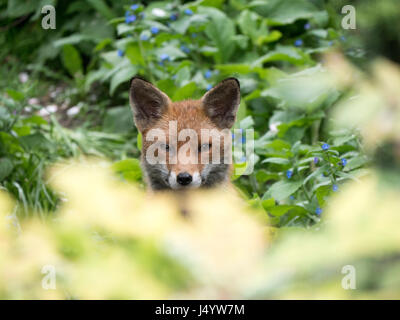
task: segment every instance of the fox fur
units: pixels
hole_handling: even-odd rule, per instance
[[[225,158],[231,145],[227,135],[223,137],[224,144],[217,149],[213,148],[213,142],[206,140],[206,144],[200,138],[202,129],[207,129],[213,132],[229,132],[235,121],[236,115],[240,102],[240,85],[238,80],[234,78],[227,78],[205,93],[201,99],[172,102],[168,96],[151,83],[139,77],[135,77],[131,80],[130,91],[130,102],[133,113],[135,125],[142,134],[142,151],[141,162],[145,179],[149,188],[154,191],[165,190],[183,190],[195,188],[208,188],[228,183],[232,165]],[[198,152],[189,159],[197,158],[198,161],[191,161],[187,163],[178,158],[176,162],[169,161],[169,157],[173,152],[176,154],[183,150],[186,141],[178,141],[174,146],[171,142],[175,136],[171,135],[170,126],[175,123],[178,135],[183,129],[190,129],[197,133],[198,138],[195,142]],[[166,143],[162,144],[155,154],[165,153],[166,163],[151,163],[146,155],[154,141],[147,138],[152,129],[158,129],[166,135]],[[211,161],[212,153],[220,150],[220,160],[215,163]],[[210,159],[209,163],[201,163],[200,156]]]

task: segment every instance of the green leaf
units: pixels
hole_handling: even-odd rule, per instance
[[[28,135],[21,137],[18,139],[25,150],[30,152],[33,151],[48,151],[53,147],[53,143],[44,136],[43,134],[39,133],[33,133],[35,134]]]
[[[16,126],[16,124],[13,128],[14,131],[19,137],[24,136],[31,134],[31,127],[26,125],[24,126]]]
[[[193,94],[194,94],[197,88],[197,86],[195,82],[191,82],[178,89],[174,94],[172,98],[173,101],[179,101],[184,100],[189,98],[193,98]]]
[[[116,162],[112,165],[112,168],[114,172],[121,174],[124,178],[125,180],[133,182],[139,181],[141,179],[142,175],[140,164],[140,160],[133,158],[129,159],[127,159]]]
[[[349,171],[360,167],[368,163],[368,161],[369,161],[367,157],[363,155],[362,155],[349,159],[344,169],[345,171]]]
[[[165,93],[170,97],[174,95],[177,89],[173,80],[172,80],[168,78],[167,79],[163,79],[158,81],[156,84],[159,89]]]
[[[246,117],[239,122],[239,128],[246,129],[252,128],[254,125],[254,121],[252,117],[253,116],[248,116]]]
[[[2,181],[9,176],[12,171],[14,167],[14,166],[11,160],[7,158],[0,158],[0,182]]]
[[[262,31],[259,27],[260,23],[260,16],[257,14],[248,10],[244,10],[239,16],[237,20],[239,26],[243,34],[247,35],[248,36],[252,39],[253,43],[255,43],[258,37],[260,31],[261,31],[265,34],[268,32],[266,25],[263,26]]]
[[[232,180],[233,181],[237,179],[246,171],[248,164],[247,162],[234,162],[233,165],[234,170],[232,171],[234,172],[231,178]]]
[[[226,0],[201,0],[200,2],[201,6],[206,6],[215,7],[221,9],[222,6],[225,1]]]
[[[200,14],[195,14],[189,17],[185,16],[170,24],[171,28],[175,30],[177,33],[181,34],[185,34],[188,28],[196,24],[203,24],[207,22],[207,20],[206,15]]]
[[[238,74],[247,74],[251,72],[253,72],[253,68],[248,64],[224,64],[222,65],[216,65],[215,68],[225,73],[226,74],[233,74],[237,73]]]
[[[280,79],[278,82],[262,92],[261,95],[265,97],[269,96],[281,101],[280,107],[287,109],[298,109],[306,111],[311,114],[316,108],[325,106],[323,102],[333,94],[334,94],[335,90],[325,72],[319,67],[313,67]]]
[[[276,217],[280,217],[290,212],[291,213],[295,213],[298,215],[305,215],[307,212],[307,210],[302,207],[294,205],[278,205],[266,209],[270,214]]]
[[[15,154],[15,153],[22,152],[24,151],[20,144],[18,139],[14,136],[6,132],[4,132],[0,131],[0,150],[3,152]]]
[[[215,69],[219,70],[223,73],[229,76],[235,75],[236,74],[241,75],[245,75],[251,73],[256,73],[262,78],[266,78],[271,71],[269,70],[271,69],[266,69],[259,67],[252,66],[248,64],[217,64],[219,65],[215,65]]]
[[[112,39],[111,38],[107,38],[105,39],[104,39],[98,43],[94,49],[94,52],[97,52],[102,50],[108,45],[112,43]]]
[[[118,36],[120,36],[126,33],[131,33],[138,28],[134,25],[128,25],[124,22],[117,25],[117,32]]]
[[[299,189],[302,185],[302,181],[280,181],[273,184],[268,191],[275,200],[280,201],[288,197]]]
[[[328,166],[330,165],[326,164],[314,171],[304,179],[303,183],[304,185],[310,180],[315,177],[322,175],[326,169],[327,170],[330,167]]]
[[[311,1],[303,0],[277,0],[261,1],[260,0],[251,2],[249,6],[252,10],[265,17],[269,20],[270,24],[277,25],[291,24],[292,23],[299,19],[308,19],[313,17],[318,11],[318,10]]]
[[[129,44],[127,48],[126,49],[126,56],[130,61],[133,65],[135,65],[139,64],[143,66],[145,66],[145,61],[143,57],[140,49],[138,44]]]
[[[6,91],[7,93],[13,100],[18,101],[22,101],[25,97],[25,96],[22,92],[10,89],[7,89]]]
[[[276,173],[272,173],[267,171],[263,169],[259,170],[258,169],[255,173],[256,179],[259,183],[263,183],[269,180],[279,180],[279,175]]]
[[[121,172],[131,170],[136,170],[140,169],[140,164],[139,160],[134,158],[130,158],[130,159],[121,160],[114,163],[113,162],[112,169],[116,172]]]
[[[77,33],[79,34],[74,34],[67,37],[61,38],[55,41],[54,41],[53,45],[56,47],[61,47],[68,44],[70,45],[75,44],[77,44],[85,40],[93,40],[92,38],[86,35],[81,34]]]
[[[142,134],[139,132],[137,136],[137,148],[140,150],[142,150]]]
[[[28,14],[37,10],[37,5],[39,4],[35,1],[31,1],[29,2],[14,0],[10,0],[3,4],[3,11],[5,8],[7,2],[7,16],[11,18],[14,17],[20,17],[24,15]]]
[[[216,63],[222,63],[228,61],[232,55],[234,51],[235,47],[235,43],[231,40],[235,35],[235,29],[233,21],[227,17],[224,13],[214,8],[204,8],[200,11],[208,13],[211,18],[211,22],[206,25],[205,32],[208,37],[215,45],[219,49],[215,56]]]
[[[106,113],[103,123],[103,130],[107,132],[120,133],[127,133],[132,132],[134,127],[133,118],[132,112],[129,106],[118,107],[110,108]]]
[[[282,158],[268,158],[264,160],[260,163],[272,163],[276,164],[285,165],[285,166],[290,164],[290,161],[288,159]]]
[[[236,122],[239,123],[246,118],[247,112],[247,107],[245,101],[242,99],[239,106],[236,116]]]
[[[318,187],[315,191],[316,197],[320,206],[324,206],[325,202],[325,198],[332,192],[332,187],[329,183],[329,185],[325,185]]]
[[[70,75],[74,77],[78,74],[83,74],[83,70],[82,61],[81,57],[77,49],[73,46],[69,44],[63,46],[62,51],[61,57],[63,66],[66,68]]]
[[[168,45],[159,49],[158,50],[158,56],[160,56],[162,54],[168,54],[168,55],[172,61],[173,61],[180,58],[185,58],[186,56],[186,54],[184,52],[172,45]]]
[[[111,80],[110,87],[110,96],[111,94],[112,96],[115,91],[115,90],[121,83],[126,82],[132,78],[133,76],[137,74],[138,68],[135,66],[131,65],[127,67],[122,69],[121,69],[114,74]]]
[[[11,114],[10,114],[9,110],[3,107],[1,107],[0,110],[0,126],[8,125],[8,123],[12,122]]]
[[[115,17],[115,13],[108,7],[107,3],[103,0],[87,0],[87,2],[101,14],[107,19],[109,20]]]
[[[271,33],[269,33],[267,25],[267,20],[262,18],[257,14],[248,10],[244,10],[240,15],[237,21],[242,32],[244,34],[251,38],[254,45],[260,46],[264,43],[278,40],[282,35],[280,31],[274,31]]]
[[[305,53],[299,49],[290,46],[286,46],[278,45],[276,49],[260,57],[252,63],[252,66],[257,66],[261,67],[264,63],[268,62],[279,61],[286,61],[295,65],[301,65],[312,62],[308,54]]]
[[[191,77],[190,67],[186,66],[179,69],[176,74],[175,81],[180,84],[182,85],[188,83]]]
[[[268,34],[260,35],[257,39],[256,43],[258,44],[256,45],[262,45],[263,43],[267,43],[274,42],[278,40],[282,37],[282,33],[280,31],[274,30]]]
[[[266,210],[270,208],[275,206],[276,202],[275,204],[275,199],[271,198],[267,199],[265,199],[261,201],[262,205],[262,207]]]
[[[22,120],[23,123],[26,124],[30,124],[41,125],[45,125],[49,123],[44,119],[41,117],[37,115],[35,115],[30,117],[29,117]]]

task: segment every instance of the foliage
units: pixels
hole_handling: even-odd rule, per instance
[[[90,1],[82,12],[85,1],[70,2],[67,10],[62,10],[66,4],[57,3],[57,12],[62,12],[57,29],[41,37],[54,37],[51,56],[39,55],[50,44],[42,42],[44,47],[31,51],[37,58],[27,57],[28,61],[34,59],[43,71],[49,64],[60,65],[64,70],[63,79],[77,89],[68,99],[85,104],[85,95],[93,93],[99,99],[108,99],[118,107],[106,109],[98,103],[103,119],[89,122],[86,126],[98,130],[122,134],[122,139],[137,139],[132,124],[129,108],[119,104],[127,104],[128,81],[135,73],[145,76],[175,100],[199,97],[213,85],[228,76],[235,76],[240,80],[242,100],[235,129],[253,128],[255,132],[255,171],[249,176],[234,177],[235,183],[253,205],[263,206],[267,214],[276,217],[270,222],[277,226],[290,225],[310,226],[318,220],[327,196],[338,189],[343,181],[357,177],[362,171],[357,170],[368,161],[360,151],[357,133],[349,130],[331,131],[326,130],[327,115],[332,105],[344,94],[324,78],[324,69],[318,62],[320,53],[341,45],[340,35],[334,28],[323,1],[269,1],[268,2],[222,1],[201,1],[182,3],[176,1],[129,4],[114,4],[110,7],[103,1]],[[130,181],[141,180],[137,163],[122,156],[121,166],[128,171],[117,171]],[[12,11],[18,1],[14,1],[8,6],[7,17],[20,16],[29,13]],[[91,119],[90,106],[81,109],[80,118]],[[55,156],[64,157],[77,156],[77,151],[55,152]],[[90,27],[85,22],[96,10],[95,19]],[[41,16],[36,13],[32,18],[36,29]],[[49,201],[42,197],[47,207],[55,208]],[[104,94],[103,86],[108,86],[110,96]],[[22,201],[21,194],[8,187]],[[325,144],[331,145],[327,151],[320,148]],[[95,154],[110,156],[107,152],[100,151]],[[84,131],[82,137],[91,135],[91,131]],[[9,180],[18,181],[15,175]],[[91,150],[102,146],[101,142]],[[253,161],[250,157],[241,161]],[[116,15],[125,11],[121,18]],[[235,166],[247,165],[239,162]],[[104,19],[111,19],[107,25]],[[24,185],[21,190],[28,191]]]
[[[348,298],[357,299],[398,297],[399,235],[396,227],[399,220],[398,212],[400,208],[398,186],[388,185],[382,187],[378,171],[360,183],[352,182],[330,203],[324,225],[311,230],[283,228],[271,235],[271,229],[265,230],[265,215],[261,208],[250,210],[237,196],[221,190],[187,194],[189,217],[182,216],[176,201],[167,195],[153,195],[151,201],[135,187],[116,181],[112,174],[101,165],[81,163],[55,167],[50,175],[54,187],[68,199],[60,209],[57,220],[43,224],[34,219],[24,221],[21,227],[23,231],[17,239],[13,228],[7,227],[2,219],[0,244],[3,249],[0,253],[0,297],[4,299],[178,299],[225,299]],[[349,267],[356,269],[355,278],[356,290],[344,290],[349,283],[344,280]],[[12,207],[5,195],[1,194],[2,212],[8,212]]]
[[[24,114],[23,106],[26,99],[23,92],[12,90],[7,90],[8,98],[2,98],[0,103],[4,105],[0,112],[0,176],[3,188],[16,195],[19,200],[20,211],[16,207],[17,211],[25,216],[34,210],[37,214],[44,215],[55,209],[59,201],[57,196],[48,186],[44,177],[44,173],[48,165],[66,158],[76,158],[84,154],[93,156],[112,157],[116,154],[123,153],[126,143],[122,136],[115,134],[91,131],[87,132],[79,130],[71,131],[61,127],[57,120],[52,116],[47,120],[37,115],[28,115]]]

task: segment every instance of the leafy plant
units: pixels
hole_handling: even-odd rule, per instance
[[[37,10],[29,22],[22,23],[20,33],[30,26],[38,36],[31,41],[41,44],[27,55],[20,55],[24,61],[36,61],[31,67],[33,79],[42,74],[67,84],[69,89],[59,96],[60,103],[65,99],[81,105],[77,123],[82,127],[71,131],[62,128],[58,123],[57,114],[42,121],[33,113],[6,114],[12,121],[5,130],[9,134],[24,126],[30,130],[26,138],[18,137],[18,142],[23,141],[25,158],[34,153],[42,165],[31,163],[28,167],[45,167],[53,161],[85,154],[110,157],[117,160],[113,168],[124,180],[142,182],[137,159],[140,139],[134,127],[128,101],[128,80],[134,75],[139,74],[150,80],[175,101],[199,97],[224,78],[234,76],[240,80],[242,98],[235,130],[254,129],[255,158],[238,158],[235,167],[255,166],[253,174],[233,176],[234,182],[251,205],[263,207],[268,223],[278,226],[310,226],[319,220],[327,198],[339,190],[346,180],[356,179],[365,172],[361,169],[369,162],[362,150],[357,131],[328,128],[330,108],[347,97],[346,89],[337,87],[326,75],[326,71],[320,62],[320,56],[334,47],[340,48],[345,40],[339,32],[330,5],[321,0],[309,1],[203,1],[187,2],[173,1],[108,3],[104,1],[77,1],[68,3],[54,2],[58,14],[57,29],[51,34],[39,29],[39,16]],[[8,86],[7,99],[19,104],[19,111],[24,108],[34,89],[21,96],[18,82]],[[21,8],[18,1],[12,1],[3,17],[9,19],[34,13],[38,6]],[[11,165],[15,168],[21,166],[14,161],[3,160],[0,166],[10,181],[23,181],[22,176],[12,176]],[[42,206],[44,201],[54,209],[55,197],[29,197],[28,206]],[[12,47],[7,56],[33,47],[29,42],[24,49]],[[4,182],[4,186],[22,199],[21,193],[13,186]],[[13,157],[16,151],[9,150],[4,158]],[[26,128],[18,130],[18,136],[28,132]],[[28,124],[32,117],[41,123]],[[28,184],[23,184],[21,190],[29,190]],[[49,71],[48,64],[54,67],[57,72]],[[11,33],[7,33],[5,40],[9,42]],[[246,143],[245,136],[239,139]]]
[[[110,82],[110,94],[117,95],[119,86],[125,83],[135,74],[139,74],[151,80],[162,90],[176,100],[199,97],[214,84],[228,76],[236,76],[241,82],[242,100],[235,129],[255,129],[256,162],[254,174],[236,179],[235,183],[244,193],[251,203],[261,205],[271,217],[270,223],[278,226],[289,225],[308,226],[318,221],[327,196],[336,191],[346,179],[355,179],[363,172],[356,169],[368,162],[360,151],[357,134],[351,131],[331,133],[324,130],[324,124],[330,107],[341,98],[342,92],[334,88],[324,76],[324,70],[318,63],[316,54],[327,50],[335,43],[339,44],[340,34],[330,27],[328,16],[321,3],[315,5],[308,1],[238,2],[223,5],[219,2],[192,2],[181,5],[175,1],[152,3],[148,6],[140,4],[126,7],[125,17],[112,20],[119,37],[112,43],[114,50],[103,50],[100,71],[103,75],[101,80]],[[327,149],[321,149],[325,141],[334,144]]]

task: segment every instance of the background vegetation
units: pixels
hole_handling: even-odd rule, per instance
[[[397,67],[388,62],[371,63],[378,54],[396,62],[400,40],[390,26],[399,23],[395,0],[382,2],[370,1],[356,2],[358,28],[352,32],[340,28],[342,1],[305,0],[227,1],[217,0],[144,2],[93,0],[30,2],[16,0],[0,2],[0,58],[3,62],[0,67],[0,186],[17,200],[7,208],[8,196],[4,196],[2,213],[9,214],[17,232],[26,223],[26,230],[18,237],[20,246],[38,245],[38,258],[13,253],[14,236],[6,230],[0,243],[6,248],[2,258],[10,264],[0,275],[0,297],[106,298],[215,297],[392,297],[398,294],[390,280],[398,271],[398,248],[395,230],[399,169],[399,101],[397,97],[399,78]],[[128,99],[128,81],[135,73],[147,77],[174,100],[199,97],[225,77],[234,76],[240,80],[242,99],[235,129],[255,129],[255,169],[253,174],[232,177],[247,206],[230,206],[216,196],[212,206],[203,207],[200,200],[193,199],[200,220],[193,225],[172,214],[177,211],[170,200],[164,207],[143,203],[141,172],[138,161],[141,139],[133,125]],[[57,279],[63,289],[49,292],[41,290],[38,270],[45,264],[55,264],[62,270]],[[345,264],[357,265],[362,275],[357,292],[342,290],[340,268]],[[92,163],[80,170],[72,165],[45,174],[52,165],[72,159],[85,164],[87,156],[109,160],[89,174]],[[57,9],[56,30],[43,30],[41,26],[41,6],[52,3]],[[209,244],[218,241],[228,218],[231,222],[230,236],[221,245],[229,265],[217,258],[221,253],[212,251]],[[105,165],[121,178],[120,193],[112,191],[115,186],[103,172]],[[29,215],[51,222],[51,228],[26,220]],[[117,275],[123,274],[133,281],[144,279],[136,288],[128,288],[126,278]],[[251,159],[236,159],[235,167],[245,167]],[[97,279],[104,279],[110,271],[109,282],[95,285]],[[228,242],[241,234],[242,244]],[[242,272],[244,282],[233,281]],[[67,212],[73,213],[80,219],[68,218]],[[14,270],[17,264],[25,264],[26,268]],[[236,133],[235,141],[247,141]],[[249,256],[248,247],[254,248],[254,255]],[[310,291],[307,287],[310,280],[315,284]],[[381,271],[379,278],[374,272],[378,266]],[[332,218],[324,220],[326,209]],[[171,251],[164,247],[172,242]],[[93,232],[86,232],[89,224]],[[372,164],[375,170],[366,170]],[[272,250],[265,250],[272,243]]]
[[[345,36],[337,32],[335,15],[331,18],[327,9],[332,7],[322,1],[287,1],[264,2],[225,1],[168,2],[109,4],[103,1],[76,1],[56,4],[57,30],[42,30],[41,25],[40,3],[27,7],[16,1],[8,1],[4,17],[10,20],[3,38],[7,48],[3,54],[8,63],[2,67],[12,80],[5,79],[4,114],[2,173],[3,185],[23,202],[25,215],[29,206],[42,214],[56,208],[57,199],[42,178],[44,167],[57,160],[82,155],[97,155],[124,161],[115,165],[127,180],[139,180],[137,137],[128,103],[128,80],[136,73],[151,80],[174,100],[198,97],[225,77],[236,76],[241,81],[242,97],[236,128],[255,130],[256,161],[254,175],[237,177],[236,183],[246,197],[262,205],[276,217],[275,225],[310,225],[319,219],[325,196],[338,190],[342,181],[360,175],[359,168],[367,162],[354,131],[328,131],[326,117],[331,106],[342,97],[344,93],[315,77],[324,77],[319,62],[322,53],[347,42]],[[249,159],[238,159],[236,166],[244,166]],[[22,84],[17,75],[30,77]],[[236,142],[245,141],[245,137],[237,135]],[[27,40],[26,31],[33,35]]]

